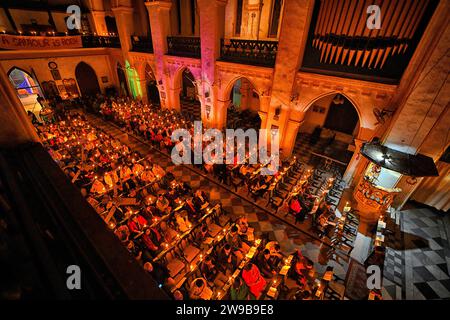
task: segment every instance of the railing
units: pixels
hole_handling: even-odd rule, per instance
[[[200,37],[167,37],[168,49],[168,55],[180,56],[185,57],[200,58],[201,56]]]
[[[131,36],[132,51],[137,52],[149,53],[153,53],[153,48],[152,39],[151,37],[141,36]]]
[[[91,48],[104,47],[115,48],[119,48],[121,47],[120,42],[120,40],[118,36],[102,36],[88,35],[84,35],[83,34],[82,39],[83,48]]]
[[[243,40],[239,39],[221,39],[221,60],[226,61],[259,66],[272,67],[274,66],[278,48],[278,41]]]

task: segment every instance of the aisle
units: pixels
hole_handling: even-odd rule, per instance
[[[237,218],[242,215],[247,215],[250,226],[255,229],[255,233],[258,237],[265,236],[270,240],[275,240],[279,242],[283,253],[289,254],[298,249],[300,249],[304,255],[312,260],[318,273],[324,273],[327,265],[333,266],[337,276],[345,278],[348,268],[348,257],[344,256],[337,258],[338,262],[330,259],[329,255],[330,247],[319,240],[292,226],[262,210],[253,204],[231,192],[222,185],[207,178],[184,165],[177,166],[173,164],[169,157],[156,150],[152,151],[150,146],[131,135],[126,135],[118,127],[99,118],[93,115],[87,114],[87,118],[95,125],[101,128],[114,137],[119,139],[131,148],[139,151],[145,156],[150,155],[151,160],[160,165],[167,171],[173,173],[177,180],[189,183],[194,189],[199,188],[210,194],[211,201],[220,201],[223,205],[223,209],[233,214],[233,218]]]

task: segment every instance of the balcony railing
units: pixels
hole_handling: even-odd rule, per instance
[[[119,48],[121,47],[120,42],[120,40],[118,36],[104,36],[88,35],[85,35],[81,36],[82,40],[83,48],[91,48],[104,47],[115,48]]]
[[[168,54],[170,55],[187,57],[196,58],[200,58],[201,56],[200,37],[167,37],[168,49]]]
[[[137,52],[149,53],[153,53],[153,48],[152,39],[151,37],[141,36],[131,36],[132,51]]]
[[[225,61],[245,64],[259,66],[270,67],[274,67],[278,48],[278,42],[276,41],[246,40],[236,39],[221,39],[221,60]]]

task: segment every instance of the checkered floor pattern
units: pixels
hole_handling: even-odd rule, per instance
[[[297,138],[294,146],[293,153],[301,162],[312,165],[316,167],[320,165],[317,158],[312,155],[312,152],[323,154],[326,148],[331,148],[340,152],[348,147],[345,143],[335,140],[332,145],[333,146],[328,146],[328,143],[326,139],[319,139],[315,145],[310,145],[310,139],[311,135],[307,133],[300,132],[297,136]],[[339,165],[335,165],[336,170],[343,174],[345,168]]]
[[[180,102],[181,104],[181,112],[184,116],[192,121],[196,120],[201,121],[201,107],[200,102],[196,101],[191,101],[182,99]]]
[[[88,119],[108,133],[128,144],[131,148],[140,152],[145,156],[150,155],[151,160],[159,164],[168,171],[174,174],[177,180],[189,183],[193,189],[202,189],[209,193],[211,202],[222,202],[224,210],[233,214],[233,218],[237,218],[241,215],[247,215],[249,223],[255,230],[255,235],[279,242],[282,250],[285,254],[289,254],[298,249],[315,263],[316,270],[320,273],[324,273],[327,266],[333,266],[337,276],[345,278],[347,272],[349,259],[348,257],[334,258],[337,260],[332,260],[333,256],[329,255],[330,247],[314,237],[297,227],[294,227],[257,206],[253,204],[247,199],[237,195],[226,188],[222,185],[214,181],[211,177],[202,175],[194,168],[183,165],[176,166],[172,162],[169,156],[153,149],[139,138],[124,134],[119,128],[92,115],[87,115]]]
[[[383,285],[384,289],[383,297],[393,299],[423,300],[428,299],[450,299],[450,248],[448,234],[450,223],[450,218],[441,216],[427,208],[411,207],[400,212],[400,222],[393,236],[394,240],[390,241],[386,256]]]

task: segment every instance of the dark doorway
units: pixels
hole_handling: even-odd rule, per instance
[[[118,63],[117,66],[117,73],[119,81],[119,94],[129,96],[129,93],[125,73],[122,66]]]
[[[151,104],[156,105],[160,105],[160,98],[156,80],[153,72],[150,66],[151,65],[146,64],[145,69],[145,73],[146,87],[148,100]]]
[[[84,62],[80,62],[77,66],[75,70],[76,79],[81,92],[81,96],[95,96],[96,94],[101,92],[97,77],[95,72],[93,68]]]
[[[359,119],[357,111],[349,100],[341,95],[338,94],[332,101],[325,121],[324,127],[332,130],[352,135]]]

